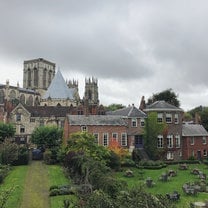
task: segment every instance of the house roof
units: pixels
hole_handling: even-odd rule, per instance
[[[92,125],[97,126],[104,125],[121,126],[125,126],[127,125],[125,121],[119,116],[105,115],[91,115],[87,116],[83,115],[68,115],[68,120],[70,125]]]
[[[70,113],[71,108],[66,106],[24,106],[24,107],[31,115],[31,117],[49,117],[53,116],[58,117],[66,117],[67,114]]]
[[[161,101],[157,101],[149,105],[148,104],[144,110],[145,112],[152,111],[182,111],[180,112],[184,111],[182,109],[177,107],[162,100]]]
[[[206,130],[202,125],[196,124],[183,124],[182,129],[182,136],[208,136],[208,132]]]
[[[145,118],[146,116],[146,114],[142,111],[137,108],[134,105],[124,108],[113,111],[108,112],[105,114],[112,115],[117,115],[125,117],[134,117]]]
[[[66,83],[60,71],[61,70],[58,70],[49,87],[45,94],[44,93],[43,99],[49,99],[47,98],[56,99],[68,99],[73,100],[74,98],[75,89],[73,88],[69,88]]]

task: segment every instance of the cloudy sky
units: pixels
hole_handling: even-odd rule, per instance
[[[143,94],[147,100],[153,93],[157,93],[170,88],[177,94],[183,109],[188,110],[201,105],[208,107],[208,0],[202,0],[117,0],[10,0],[0,0],[0,83],[4,84],[8,78],[12,86],[19,82],[22,87],[23,71],[23,61],[40,57],[56,63],[56,67],[60,69],[65,79],[75,79],[79,81],[80,95],[83,96],[85,77],[94,77],[98,79],[99,93],[100,102],[105,105],[116,103],[126,105],[134,103],[137,107]]]

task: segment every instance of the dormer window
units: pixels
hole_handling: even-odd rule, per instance
[[[18,121],[16,122],[21,121],[21,115],[22,114],[18,113],[16,115],[16,121]]]
[[[132,118],[131,123],[132,128],[133,127],[137,127],[137,119],[136,118]]]

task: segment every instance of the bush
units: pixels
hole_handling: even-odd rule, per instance
[[[136,164],[135,163],[132,159],[126,158],[122,161],[122,164],[121,162],[122,167],[135,167]]]
[[[27,165],[29,162],[29,152],[27,148],[25,147],[19,147],[18,154],[18,159],[13,162],[12,165]]]

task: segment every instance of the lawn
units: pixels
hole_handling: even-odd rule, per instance
[[[48,167],[49,185],[49,186],[56,185],[65,185],[70,184],[70,180],[65,177],[62,167],[57,165],[51,165],[49,166]],[[64,199],[68,199],[72,201],[76,200],[74,196],[70,196],[66,195],[67,196],[56,196],[50,197],[50,202],[51,208],[63,207],[63,201]]]
[[[5,179],[3,184],[0,187],[1,187],[0,189],[5,189],[13,187],[15,187],[15,189],[8,201],[6,207],[10,208],[12,207],[19,208],[21,204],[22,197],[24,184],[25,178],[28,168],[28,166],[15,166],[9,174]]]
[[[144,185],[145,189],[149,192],[155,195],[157,194],[161,194],[165,195],[167,193],[172,193],[173,191],[177,191],[181,194],[180,200],[176,203],[177,207],[189,207],[190,202],[199,201],[204,201],[208,199],[208,193],[199,193],[195,196],[189,196],[184,193],[183,194],[182,185],[187,182],[192,182],[197,181],[199,180],[197,176],[190,173],[191,169],[197,168],[202,171],[208,175],[208,167],[202,164],[192,164],[191,166],[190,164],[188,170],[180,170],[178,169],[178,165],[171,165],[165,168],[157,170],[148,170],[146,169],[144,170],[143,179],[140,178],[139,169],[133,168],[130,169],[133,170],[134,176],[135,177],[130,178],[124,177],[125,170],[121,172],[116,173],[116,176],[126,181],[129,187],[130,188],[135,186]],[[167,182],[163,182],[159,180],[160,177],[162,173],[164,173],[171,169],[177,171],[177,176],[173,177],[170,178]],[[145,179],[150,176],[153,180],[155,184],[152,188],[147,188],[145,184]]]

